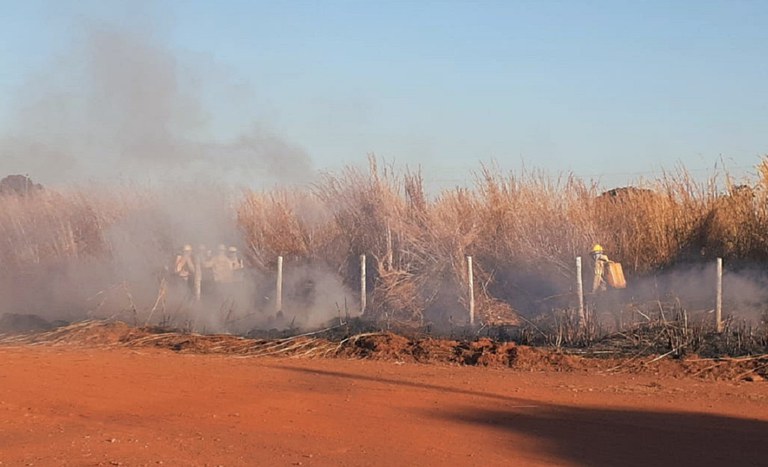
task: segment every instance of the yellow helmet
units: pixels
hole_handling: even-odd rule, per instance
[[[603,253],[604,250],[602,246],[598,244],[595,244],[592,248],[591,253]]]

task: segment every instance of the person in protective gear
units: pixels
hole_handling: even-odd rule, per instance
[[[219,245],[217,253],[206,265],[212,269],[214,283],[218,284],[229,283],[233,282],[233,270],[231,262],[227,254],[227,250],[226,246],[222,244],[223,245]]]
[[[601,292],[607,290],[607,284],[605,278],[606,266],[610,261],[607,255],[605,255],[603,247],[598,244],[596,244],[592,247],[591,254],[594,264],[594,274],[592,292],[593,293]]]
[[[181,255],[177,255],[175,263],[175,274],[185,282],[189,282],[195,274],[195,264],[192,253],[193,250],[191,245],[184,245]]]
[[[238,255],[238,249],[234,246],[229,246],[227,255],[233,274],[233,282],[241,282],[244,265],[242,259]]]
[[[193,296],[195,287],[195,276],[197,269],[195,259],[193,255],[193,249],[191,245],[184,245],[181,254],[176,257],[174,268],[174,274],[184,285],[189,296]]]

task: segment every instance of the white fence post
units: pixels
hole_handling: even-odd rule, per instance
[[[277,270],[276,293],[276,312],[282,312],[282,297],[283,275],[283,257],[278,255],[277,264]]]
[[[194,287],[195,300],[199,302],[201,300],[202,278],[202,272],[203,262],[201,256],[203,253],[203,249],[198,249],[198,253],[195,259]]]
[[[717,258],[717,267],[716,290],[716,305],[715,312],[716,330],[719,334],[723,331],[722,312],[722,298],[723,290],[722,286],[723,272],[723,265],[722,258]]]
[[[578,310],[579,314],[579,323],[582,327],[586,323],[586,319],[584,305],[583,281],[582,270],[582,259],[580,256],[576,258],[576,283],[578,298],[578,302],[579,306]]]
[[[473,267],[472,256],[467,256],[468,285],[469,299],[469,303],[470,325],[474,325],[475,321],[475,303],[474,288]]]
[[[367,290],[366,267],[366,255],[362,254],[360,257],[360,273],[361,271],[360,287],[361,314],[365,313],[367,302]]]

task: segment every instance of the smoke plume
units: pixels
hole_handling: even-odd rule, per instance
[[[11,126],[0,139],[0,155],[7,171],[31,174],[46,184],[91,179],[192,180],[204,177],[266,184],[305,182],[313,176],[311,158],[299,144],[289,142],[269,129],[268,124],[243,114],[242,133],[226,142],[212,135],[211,120],[217,117],[205,108],[204,92],[220,84],[205,82],[205,65],[183,62],[154,34],[106,25],[89,25],[73,39],[69,51],[35,77],[31,77],[17,95],[11,117]]]
[[[336,275],[318,268],[303,266],[295,272],[286,264],[285,307],[279,320],[275,314],[275,272],[247,264],[243,283],[217,291],[207,280],[200,303],[189,300],[189,290],[173,276],[174,260],[184,244],[194,245],[197,254],[214,255],[219,244],[236,247],[245,258],[249,245],[244,243],[236,221],[237,184],[257,188],[308,183],[315,174],[307,151],[273,131],[269,123],[249,115],[226,116],[228,121],[241,121],[241,133],[226,137],[216,135],[214,110],[206,108],[206,96],[229,94],[215,90],[228,84],[206,81],[208,62],[184,60],[151,29],[84,22],[69,40],[67,51],[26,81],[16,94],[7,129],[0,130],[0,157],[5,172],[28,174],[50,190],[30,199],[0,199],[9,212],[0,214],[0,226],[4,232],[17,233],[0,253],[7,268],[0,275],[0,313],[38,315],[48,320],[117,317],[136,321],[187,326],[197,330],[244,332],[254,327],[315,326],[339,314],[337,304],[352,300]],[[218,102],[215,109],[227,108],[227,103]]]

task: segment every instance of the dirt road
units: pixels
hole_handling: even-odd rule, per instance
[[[308,360],[177,354],[166,350],[93,349],[42,346],[36,347],[0,347],[0,460],[3,465],[323,465],[586,465],[590,466],[729,465],[765,465],[768,461],[768,383],[731,383],[669,378],[659,381],[652,375],[601,375],[581,373],[533,372],[449,366],[342,360]]]

